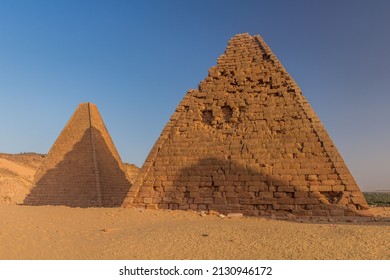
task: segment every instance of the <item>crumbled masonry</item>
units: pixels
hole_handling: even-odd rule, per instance
[[[269,215],[338,216],[367,214],[368,205],[337,149],[317,116],[293,80],[260,36],[241,34],[231,38],[224,54],[219,57],[217,65],[209,70],[208,75],[199,85],[199,89],[188,91],[169,121],[148,156],[122,206],[136,205],[150,208],[192,210],[200,211],[213,210],[223,213],[241,213],[254,216]]]
[[[120,207],[131,185],[125,171],[124,166],[95,105],[90,103],[81,103],[52,147],[47,157],[35,176],[34,186],[24,201],[24,205],[62,205],[74,207]]]

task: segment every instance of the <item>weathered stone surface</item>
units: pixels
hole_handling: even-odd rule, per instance
[[[247,34],[240,34],[231,39],[224,54],[219,57],[217,65],[211,68],[208,75],[199,85],[199,89],[188,91],[155,144],[129,192],[124,206],[132,204],[144,206],[150,202],[149,197],[160,198],[161,202],[155,202],[159,208],[167,209],[188,208],[192,210],[214,210],[225,214],[233,212],[248,215],[280,215],[291,214],[303,216],[312,215],[359,215],[360,211],[367,208],[366,202],[344,162],[322,124],[294,81],[289,75],[260,36],[251,36]]]
[[[50,150],[47,157],[35,176],[34,185],[24,201],[25,205],[63,205],[75,207],[117,207],[121,205],[131,185],[125,168],[95,105],[90,103],[81,103]],[[132,168],[132,176],[137,171]],[[149,197],[148,203],[152,202]]]

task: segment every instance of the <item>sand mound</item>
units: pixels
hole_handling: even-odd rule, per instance
[[[35,153],[26,153],[12,154],[0,153],[0,158],[6,159],[15,163],[19,164],[23,166],[29,167],[36,170],[42,163],[46,156],[47,155]]]
[[[31,178],[34,176],[35,170],[31,168],[27,167],[21,165],[10,161],[5,159],[0,158],[0,168],[3,169],[7,170],[7,169],[13,173],[27,178]]]
[[[322,223],[313,224],[271,220],[262,218],[222,218],[217,215],[203,215],[193,212],[112,208],[70,208],[58,206],[43,206],[39,207],[21,206],[0,206],[0,259],[376,259],[390,259],[390,223],[384,220],[380,223],[348,224]],[[389,214],[389,210],[381,209]]]
[[[25,154],[19,154],[15,155],[9,154],[0,154],[0,205],[22,203],[24,198],[29,191],[36,171],[46,156],[32,153],[27,153]]]

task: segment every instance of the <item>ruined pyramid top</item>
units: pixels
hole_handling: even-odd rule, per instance
[[[224,54],[219,57],[217,61],[217,65],[209,69],[208,76],[199,86],[199,90],[203,92],[211,89],[215,92],[218,88],[218,86],[227,82],[225,85],[227,93],[259,93],[263,92],[265,88],[270,89],[276,89],[285,86],[291,87],[296,85],[262,38],[258,35],[252,36],[247,33],[239,34],[230,39]],[[208,87],[209,82],[213,82],[213,87]],[[257,88],[253,87],[253,82],[256,82]],[[247,86],[251,84],[252,90]]]

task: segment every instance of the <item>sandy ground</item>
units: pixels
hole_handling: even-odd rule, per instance
[[[221,218],[215,215],[200,216],[199,213],[178,211],[147,210],[116,208],[70,208],[59,206],[47,206],[37,207],[13,205],[9,206],[0,206],[0,259],[390,259],[390,223],[387,219],[379,223],[343,224],[316,224],[271,220],[263,218]],[[382,214],[390,214],[390,209],[382,208]]]
[[[165,211],[116,208],[90,208],[86,209],[48,206],[34,207],[11,205],[22,202],[31,185],[35,171],[44,159],[44,155],[31,153],[14,155],[0,154],[0,259],[390,259],[390,208],[375,208],[375,215],[387,218],[375,223],[314,224],[272,220],[261,218],[223,218],[213,215],[200,216],[199,213],[176,211]],[[136,166],[127,165],[129,175],[134,175],[139,170]]]

